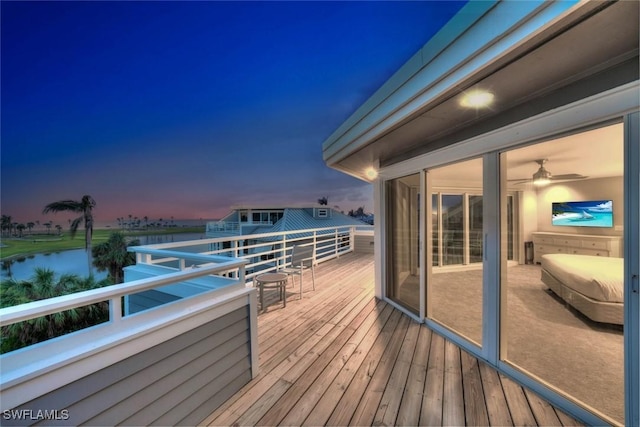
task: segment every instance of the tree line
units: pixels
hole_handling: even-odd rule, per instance
[[[59,224],[54,225],[52,221],[45,222],[41,224],[40,221],[29,222],[25,223],[14,222],[12,216],[3,214],[0,221],[1,232],[3,237],[9,237],[13,236],[22,237],[25,235],[25,230],[28,230],[28,234],[33,234],[33,229],[37,226],[41,225],[47,229],[47,234],[51,234],[51,229],[55,228],[59,235],[62,231],[63,227]]]

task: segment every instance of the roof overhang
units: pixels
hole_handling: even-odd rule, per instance
[[[470,2],[432,39],[323,143],[323,157],[328,166],[368,181],[367,172],[372,167],[384,167],[490,131],[592,95],[638,80],[638,66],[639,2],[531,2]],[[495,95],[494,103],[486,110],[460,107],[461,96],[476,88],[488,90]]]

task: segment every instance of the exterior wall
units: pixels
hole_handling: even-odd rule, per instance
[[[374,236],[372,232],[370,235],[356,234],[354,244],[354,251],[357,253],[361,253],[374,254]]]
[[[39,410],[57,410],[61,420],[46,420],[47,425],[78,425],[82,424],[99,425],[194,425],[200,422],[251,379],[250,321],[249,309],[246,305],[219,318],[123,360],[24,404],[15,409],[32,410],[34,415]],[[3,420],[3,425],[34,425],[36,420]]]

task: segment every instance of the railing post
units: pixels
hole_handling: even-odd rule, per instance
[[[335,228],[335,235],[334,239],[335,251],[335,256],[338,257],[339,257],[338,246],[338,228]]]
[[[354,226],[350,227],[349,247],[349,252],[355,251],[355,233],[356,231]]]
[[[313,235],[313,252],[312,265],[317,265],[317,230],[314,230]]]
[[[278,263],[281,268],[287,267],[286,266],[286,234],[283,234],[282,239],[282,255]]]
[[[109,314],[110,320],[114,323],[120,322],[122,318],[122,296],[118,296],[110,299],[109,302]]]
[[[239,281],[245,285],[246,285],[246,274],[245,265],[243,264],[239,269]]]

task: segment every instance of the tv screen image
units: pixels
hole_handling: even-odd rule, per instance
[[[613,215],[612,200],[595,200],[591,201],[567,202],[552,202],[552,225],[557,226],[590,227],[613,227]]]

